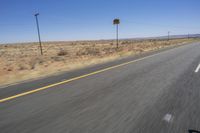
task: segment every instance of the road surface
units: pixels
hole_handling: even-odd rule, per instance
[[[0,132],[3,133],[189,133],[189,130],[200,130],[200,42],[191,44],[149,53],[133,57],[126,58],[119,60],[63,74],[18,84],[0,88]],[[45,89],[33,91],[45,86]],[[30,91],[32,93],[23,94]],[[73,82],[67,80],[73,79]]]

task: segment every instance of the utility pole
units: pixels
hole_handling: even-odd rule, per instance
[[[170,39],[170,31],[168,31],[168,42]]]
[[[188,32],[188,40],[190,38],[190,34]]]
[[[37,27],[38,35],[39,42],[41,55],[43,55],[42,43],[41,42],[40,31],[39,26],[38,17],[39,13],[37,13],[33,16],[35,16],[36,20]]]
[[[118,36],[119,29],[120,19],[114,19],[113,22],[114,25],[116,25],[116,37],[117,49],[119,44],[119,38],[118,40],[119,34]]]

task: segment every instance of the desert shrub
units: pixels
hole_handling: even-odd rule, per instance
[[[26,70],[28,68],[24,65],[21,64],[17,67],[19,67],[18,70]]]
[[[79,44],[83,45],[87,45],[87,43],[83,42]]]
[[[44,58],[37,58],[36,61],[36,63],[41,65],[42,64],[46,61],[45,60]]]
[[[99,55],[100,53],[100,49],[96,48],[87,48],[86,50],[89,55]]]
[[[56,61],[62,61],[66,60],[62,57],[58,56],[55,56],[50,58],[53,60]]]
[[[111,46],[115,44],[113,43],[112,41],[110,44]]]
[[[7,71],[12,71],[13,69],[12,68],[8,68]]]
[[[0,51],[0,57],[4,57],[2,56],[6,55],[6,52],[4,51]]]
[[[122,45],[129,44],[129,41],[122,41],[121,43]]]
[[[88,47],[83,49],[78,50],[76,54],[77,56],[86,55],[96,55],[94,56],[99,55],[100,55],[100,49],[96,48],[92,48]]]
[[[155,39],[153,42],[153,45],[157,45],[157,41]]]
[[[70,54],[65,50],[61,50],[56,54],[59,56],[64,56]]]
[[[169,43],[168,42],[164,42],[163,45],[169,45]]]
[[[44,60],[38,57],[36,58],[34,58],[29,61],[30,70],[31,69],[35,69],[35,68],[37,64],[41,64],[45,61]]]
[[[35,69],[36,63],[36,61],[35,60],[31,60],[29,63],[30,67],[30,69]]]
[[[104,54],[110,54],[116,52],[116,49],[114,48],[103,48],[103,50],[102,50]]]

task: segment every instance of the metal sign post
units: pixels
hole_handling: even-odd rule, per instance
[[[119,44],[118,33],[119,31],[118,26],[120,23],[120,19],[114,19],[113,22],[114,25],[116,25],[116,37],[117,49]]]

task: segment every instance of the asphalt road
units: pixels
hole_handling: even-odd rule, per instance
[[[126,58],[111,62],[64,74],[10,86],[0,88],[0,98],[2,99],[41,87],[95,71],[133,60],[138,60],[124,65],[66,83],[51,87],[47,89],[30,94],[8,100],[0,103],[0,133],[189,133],[189,130],[200,130],[200,71],[198,66],[200,62],[200,43],[193,43],[193,44],[181,46],[176,48],[153,52],[138,56]]]

